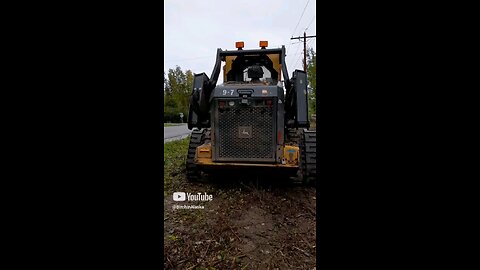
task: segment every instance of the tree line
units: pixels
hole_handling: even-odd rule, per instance
[[[175,69],[169,69],[166,75],[164,71],[164,121],[173,123],[186,122],[187,120],[189,108],[190,97],[193,85],[193,74],[191,70],[182,71],[182,69],[177,65]],[[180,118],[180,113],[183,113],[183,119]]]
[[[190,97],[193,86],[193,72],[190,70],[183,71],[178,65],[175,69],[169,69],[167,73],[164,72],[164,121],[174,123],[187,122],[188,117]],[[316,54],[314,50],[310,49],[307,55],[307,78],[312,91],[308,93],[308,97],[309,117],[316,112]],[[182,112],[183,116],[183,119],[179,117]]]

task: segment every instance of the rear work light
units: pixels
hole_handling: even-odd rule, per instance
[[[237,42],[235,43],[236,49],[237,47],[240,51],[244,46],[244,42],[242,41]]]
[[[259,44],[262,49],[266,49],[264,48],[268,47],[268,41],[260,41]]]

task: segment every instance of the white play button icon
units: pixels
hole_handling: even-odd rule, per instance
[[[185,192],[174,192],[173,195],[173,200],[176,201],[184,201],[186,200],[186,196]]]

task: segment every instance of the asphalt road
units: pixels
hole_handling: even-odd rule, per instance
[[[187,128],[187,124],[186,123],[181,125],[168,127],[164,127],[164,143],[171,141],[178,140],[186,137],[192,132]]]

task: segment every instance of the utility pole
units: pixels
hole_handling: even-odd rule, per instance
[[[306,36],[306,32],[304,32],[304,36],[302,38],[301,36],[297,37],[292,37],[291,40],[295,39],[299,39],[299,40],[303,38],[304,40],[304,71],[307,72],[306,55],[306,39],[308,38],[312,38],[317,36]]]

